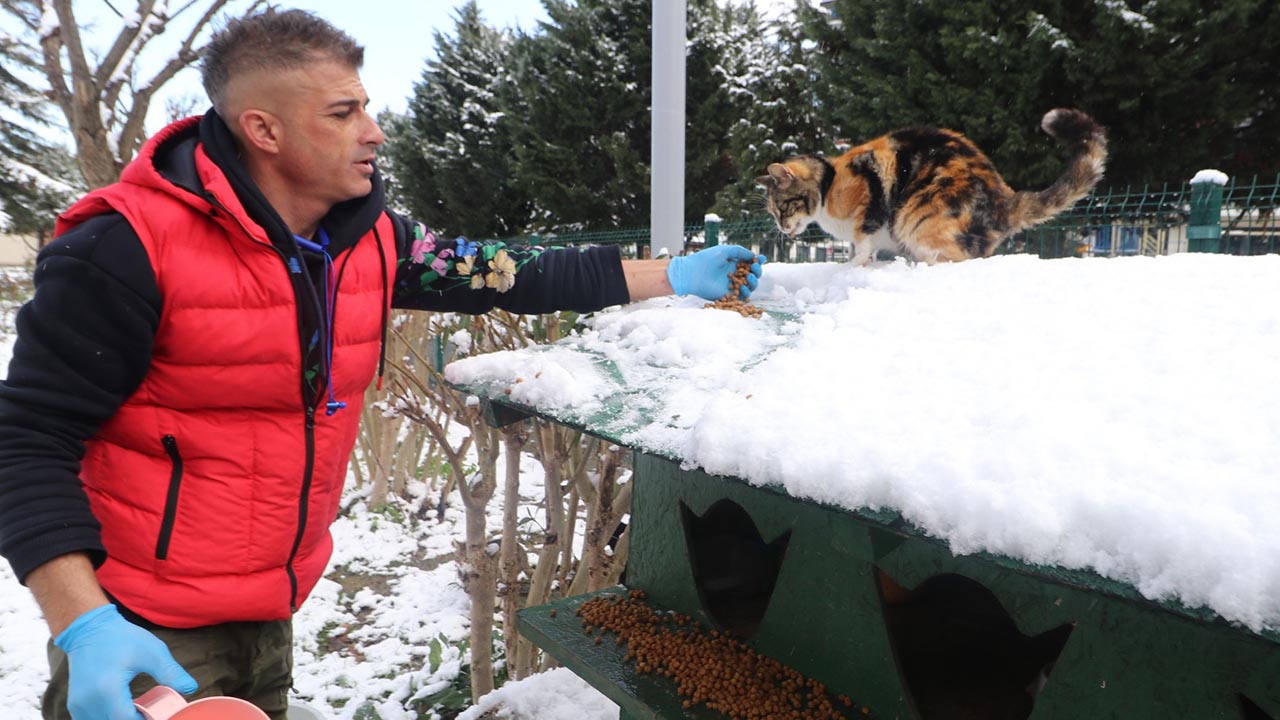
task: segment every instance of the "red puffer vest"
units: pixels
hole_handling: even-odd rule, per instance
[[[197,147],[196,171],[217,205],[166,181],[153,167],[157,146],[199,120],[195,118],[174,124],[151,139],[115,185],[90,193],[59,219],[58,233],[104,211],[119,211],[135,229],[151,261],[163,303],[149,372],[138,389],[88,443],[80,474],[95,516],[101,521],[108,560],[96,571],[101,585],[127,607],[154,623],[182,629],[230,621],[287,619],[306,598],[322,574],[333,547],[328,528],[336,516],[365,391],[374,374],[380,350],[382,317],[389,301],[388,284],[396,258],[392,223],[384,212],[371,232],[334,258],[334,274],[339,280],[333,324],[333,393],[348,406],[332,416],[304,405],[302,359],[297,301],[284,260],[260,227],[248,218],[222,171]]]

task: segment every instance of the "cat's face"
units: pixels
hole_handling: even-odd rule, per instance
[[[768,212],[772,215],[781,231],[793,237],[805,229],[808,224],[816,220],[821,201],[820,192],[811,168],[801,160],[791,160],[785,163],[774,163],[768,166],[767,174],[757,178],[756,182],[765,188]]]

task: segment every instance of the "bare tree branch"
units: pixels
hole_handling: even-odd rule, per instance
[[[73,114],[71,91],[66,83],[62,63],[63,36],[60,27],[55,27],[40,37],[45,75],[50,87],[48,91],[50,98],[63,112],[69,121]],[[46,6],[43,10],[39,26],[46,27],[45,17],[52,11],[54,18],[58,17],[55,9]]]
[[[13,17],[22,25],[32,32],[38,31],[40,25],[41,9],[40,3],[36,0],[0,0],[0,8]]]
[[[588,578],[587,591],[592,592],[606,587],[611,562],[606,549],[616,525],[617,507],[624,504],[629,504],[630,484],[621,486],[628,498],[627,502],[615,505],[616,480],[621,467],[623,449],[614,445],[607,445],[600,455],[599,482],[595,502],[587,514],[591,519],[587,527],[582,562],[586,567]]]
[[[5,0],[3,7],[14,15],[20,16],[28,29],[52,28],[39,39],[47,88],[42,88],[65,117],[75,145],[80,171],[91,189],[114,182],[125,165],[133,158],[144,138],[146,118],[153,98],[166,83],[197,60],[205,46],[199,44],[215,17],[233,3],[242,4],[245,16],[261,8],[266,0],[188,0],[177,11],[167,12],[158,0],[137,0],[135,14],[123,15],[116,6],[107,5],[122,20],[113,41],[96,64],[84,44],[72,0],[41,0],[33,6],[44,8],[38,22],[14,0]],[[149,81],[138,82],[136,69],[141,56],[180,14],[200,11],[174,55],[164,63]]]
[[[173,78],[179,72],[192,64],[202,55],[207,42],[196,49],[194,45],[201,31],[210,24],[214,17],[229,0],[216,0],[204,13],[191,30],[174,56],[144,85],[135,91],[133,108],[127,117],[120,135],[120,146],[131,148],[139,146],[144,132],[144,125],[150,102],[158,90]],[[266,0],[255,0],[243,11],[246,16],[265,4]],[[196,0],[191,0],[183,8],[172,14],[170,18],[176,18],[185,10],[196,4]]]
[[[135,44],[141,36],[144,37],[139,45],[144,45],[149,37],[143,35],[154,26],[150,21],[156,0],[140,0],[135,11],[138,20],[136,25],[129,23],[124,24],[112,45],[99,62],[98,68],[93,74],[94,83],[99,87],[108,87],[115,78],[127,75],[132,68],[133,61],[136,56]],[[164,18],[158,18],[158,28],[150,36],[158,35],[164,31]],[[127,55],[128,60],[123,68],[118,67]]]
[[[522,638],[516,630],[516,612],[520,606],[520,593],[518,589],[518,578],[521,567],[527,564],[527,557],[517,535],[518,514],[520,503],[519,486],[520,474],[520,457],[528,438],[528,422],[521,422],[503,428],[503,452],[506,463],[505,470],[503,517],[499,559],[498,594],[502,601],[504,638],[511,678],[518,679],[524,676],[518,666],[510,667],[512,661],[518,657],[518,646]]]

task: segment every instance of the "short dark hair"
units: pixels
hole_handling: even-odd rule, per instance
[[[255,14],[231,20],[213,35],[204,52],[201,69],[204,88],[215,108],[222,113],[226,88],[232,78],[243,73],[266,69],[281,71],[293,70],[319,60],[329,59],[347,63],[352,68],[359,69],[363,63],[364,48],[346,33],[312,13],[299,9],[279,10],[272,7]]]

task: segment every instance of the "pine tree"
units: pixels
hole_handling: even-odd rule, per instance
[[[546,4],[550,20],[540,35],[520,37],[517,53],[518,81],[509,114],[520,118],[515,147],[518,175],[538,204],[542,227],[550,229],[594,228],[647,225],[649,221],[651,68],[651,2],[644,0],[582,0],[576,3],[552,0]],[[688,0],[688,54],[686,59],[685,224],[697,224],[715,206],[717,195],[741,176],[741,165],[734,151],[731,130],[748,106],[731,68],[741,66],[742,46],[755,41],[749,11],[715,0]]]
[[[734,35],[728,42],[729,53],[722,64],[724,84],[734,112],[727,131],[733,174],[717,193],[713,211],[724,219],[755,217],[763,213],[763,197],[755,181],[769,164],[795,154],[829,152],[834,148],[835,138],[824,138],[818,129],[813,90],[813,78],[793,14],[769,20],[763,19],[749,3],[738,9]]]
[[[743,118],[755,113],[758,108],[744,81],[749,72],[746,68],[753,51],[768,43],[756,14],[750,4],[744,6],[711,0],[690,0],[689,5],[686,104],[686,185],[685,224],[700,224],[708,211],[721,212],[717,199],[729,188],[736,187],[743,174],[750,175],[754,169],[754,158],[748,157],[745,169],[742,149],[733,132]]]
[[[1233,175],[1257,172],[1280,173],[1280,59],[1274,51],[1280,41],[1280,7],[1273,0],[1224,0],[1212,3],[1178,0],[1145,3],[1099,0],[1084,17],[1065,16],[1061,26],[1070,29],[1079,49],[1078,61],[1064,67],[1065,73],[1111,129],[1113,157],[1108,174],[1113,182],[1180,181],[1202,168],[1218,168]]]
[[[546,4],[549,18],[536,33],[516,35],[514,43],[482,25],[473,6],[459,12],[456,38],[436,37],[439,59],[430,63],[405,116],[386,116],[388,171],[408,212],[449,232],[501,235],[648,225],[649,220],[651,65],[651,4],[645,0],[552,0]],[[698,224],[728,187],[735,207],[758,199],[753,179],[765,162],[777,159],[777,149],[813,140],[805,67],[778,58],[773,31],[768,34],[751,8],[712,0],[689,0],[685,223]],[[760,74],[776,86],[763,89],[749,87]]]
[[[28,44],[16,37],[0,34],[0,107],[4,108],[4,122],[0,124],[0,231],[33,235],[43,240],[52,229],[56,214],[67,206],[80,186],[74,160],[66,150],[47,139],[52,123],[52,108],[25,78],[38,71],[38,60]]]
[[[818,78],[815,88],[825,119],[855,145],[902,126],[929,125],[960,129],[986,151],[1013,185],[1044,182],[1061,169],[1061,161],[1047,137],[1036,133],[1041,116],[1055,104],[1077,104],[1069,99],[1051,103],[1045,75],[1062,49],[1053,33],[1041,31],[1022,0],[894,0],[873,4],[838,0],[833,6],[835,22],[814,12],[806,13],[806,30],[819,47],[811,54]]]
[[[649,0],[545,0],[549,21],[538,34],[518,36],[513,61],[516,78],[507,111],[521,120],[512,128],[516,178],[538,207],[532,230],[564,230],[648,225],[649,218],[648,173],[650,133],[649,90],[651,72]]]
[[[920,124],[948,126],[966,133],[985,149],[1014,187],[1041,186],[1060,173],[1063,152],[1036,128],[1042,113],[1056,106],[1074,106],[1087,110],[1110,129],[1112,153],[1106,182],[1178,181],[1204,166],[1234,172],[1280,167],[1275,43],[1280,40],[1280,8],[1266,0],[1225,0],[1209,5],[1191,0],[1097,0],[1081,3],[1041,3],[1028,0],[887,0],[877,3],[834,0],[835,23],[815,12],[806,14],[805,32],[815,43],[816,90],[825,120],[859,142],[901,126]]]
[[[474,0],[457,8],[453,35],[435,34],[436,58],[428,62],[404,116],[384,116],[389,139],[383,151],[390,161],[388,169],[399,198],[411,215],[446,233],[482,237],[504,237],[520,233],[528,222],[531,204],[513,181],[509,118],[500,105],[504,85],[510,82],[507,67],[512,36],[485,24]]]

